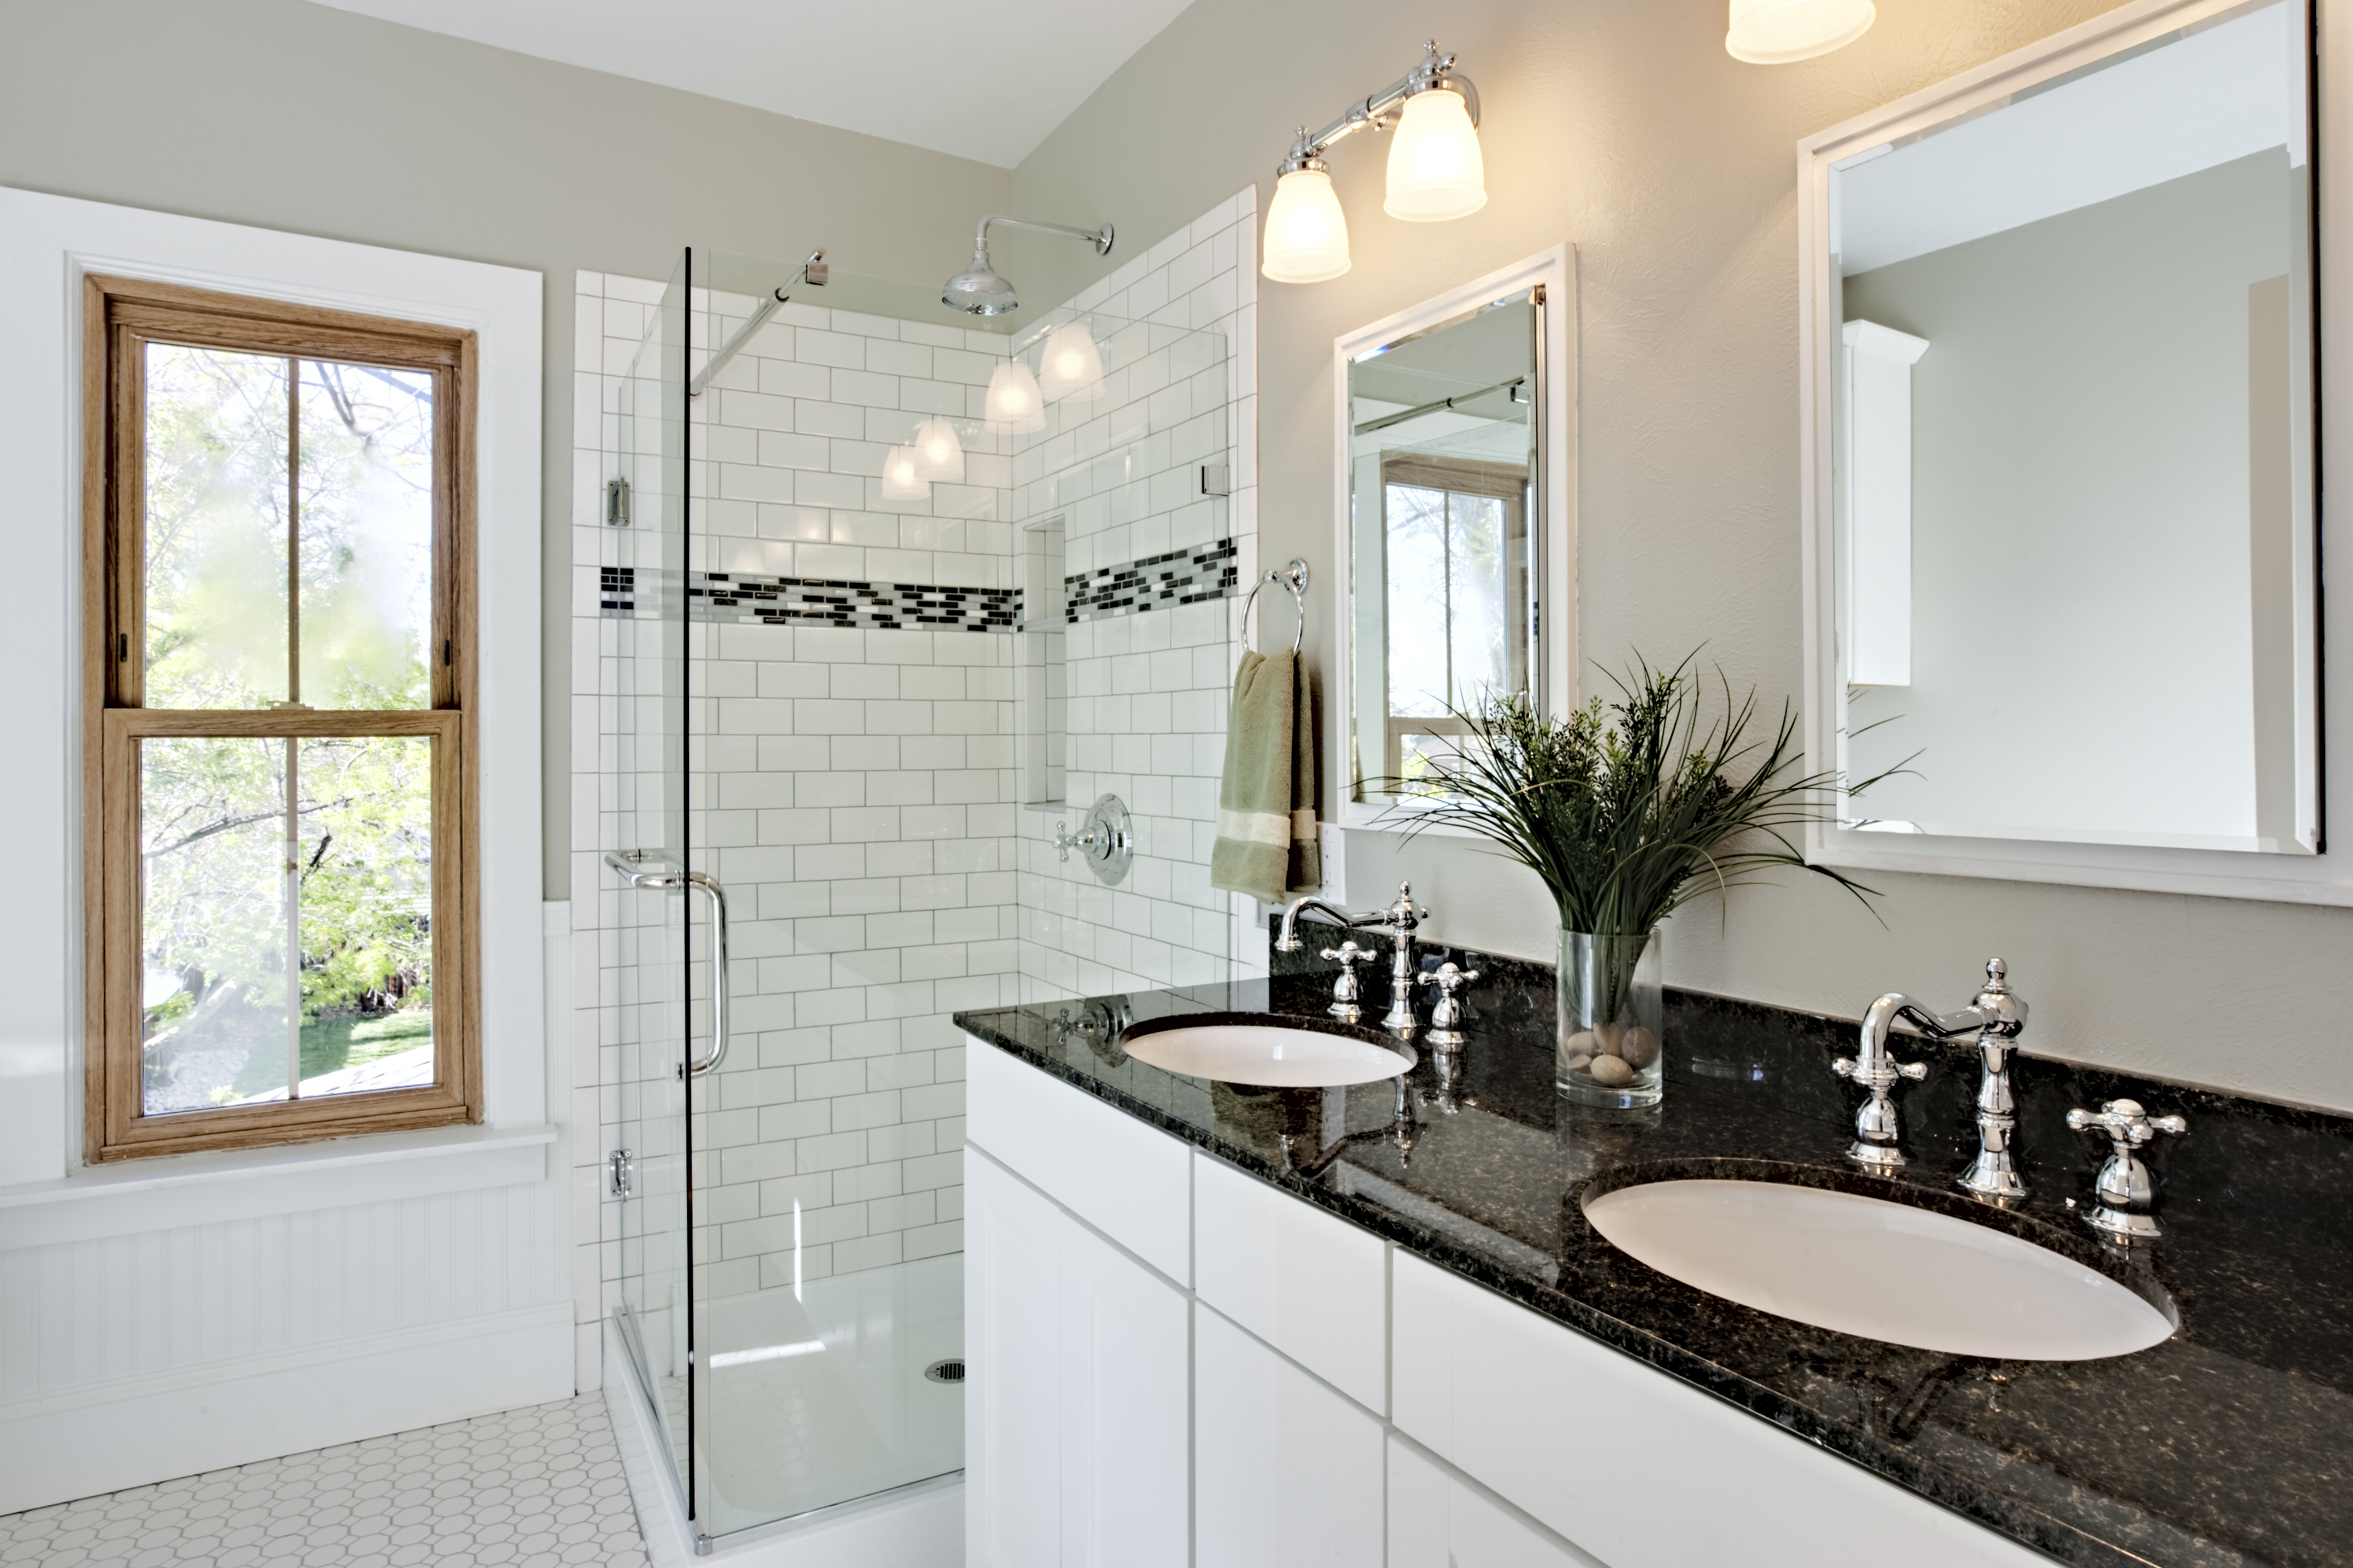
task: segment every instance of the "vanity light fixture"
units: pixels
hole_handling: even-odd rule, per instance
[[[1351,267],[1346,224],[1321,153],[1334,142],[1358,129],[1398,129],[1388,166],[1387,214],[1409,222],[1442,221],[1467,216],[1485,205],[1483,163],[1476,133],[1481,113],[1475,85],[1453,71],[1454,55],[1441,53],[1432,40],[1422,61],[1398,81],[1354,105],[1324,130],[1311,134],[1304,126],[1281,165],[1266,220],[1262,273],[1273,281],[1305,283],[1337,278]]]
[[[1873,0],[1729,0],[1729,26],[1725,39],[1726,51],[1740,61],[1762,64],[1791,63],[1829,53],[1858,39],[1876,20]]]
[[[965,476],[965,454],[953,425],[944,417],[935,416],[923,420],[917,428],[912,442],[913,477],[921,480],[962,483]]]
[[[984,399],[984,416],[992,426],[1012,433],[1033,433],[1045,429],[1044,396],[1037,378],[1025,361],[1016,357],[997,365],[992,374]]]
[[[1083,321],[1070,321],[1053,329],[1042,350],[1040,386],[1044,396],[1058,400],[1092,395],[1103,379],[1104,369],[1100,350]]]
[[[927,500],[931,490],[930,483],[918,477],[915,471],[917,459],[915,447],[910,444],[892,447],[885,458],[880,489],[881,498],[887,500]]]

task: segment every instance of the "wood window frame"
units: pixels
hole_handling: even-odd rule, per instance
[[[482,1119],[478,865],[473,840],[480,812],[476,724],[475,435],[480,384],[476,333],[462,329],[128,278],[88,274],[83,280],[82,472],[83,925],[85,961],[84,1143],[88,1161],[244,1148],[479,1121]],[[428,736],[434,742],[434,1038],[438,1080],[430,1086],[145,1116],[143,1110],[137,742],[150,736],[336,737],[340,735]],[[294,358],[354,362],[431,374],[435,384],[435,473],[429,707],[405,710],[150,710],[143,708],[143,352],[148,340]]]

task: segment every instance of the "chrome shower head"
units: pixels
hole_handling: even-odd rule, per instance
[[[985,234],[978,241],[969,268],[946,281],[941,301],[953,309],[985,317],[1007,313],[1018,308],[1019,299],[1012,283],[996,271],[990,262]]]
[[[970,266],[945,283],[941,301],[951,309],[985,317],[1004,314],[1019,309],[1020,301],[1014,285],[993,268],[988,253],[987,230],[994,223],[1079,239],[1092,246],[1099,256],[1110,254],[1114,237],[1113,226],[1107,223],[1095,231],[993,215],[982,218],[976,234],[975,250]]]

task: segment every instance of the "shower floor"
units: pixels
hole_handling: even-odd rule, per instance
[[[963,1257],[957,1254],[807,1282],[798,1293],[786,1288],[704,1302],[698,1316],[697,1363],[702,1367],[705,1439],[698,1455],[698,1500],[705,1531],[717,1536],[959,1470],[964,1466],[962,1384],[930,1382],[924,1368],[962,1355]],[[684,1451],[686,1393],[683,1378],[662,1378],[663,1401],[676,1449]]]

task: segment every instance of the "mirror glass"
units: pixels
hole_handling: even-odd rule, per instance
[[[1349,362],[1350,584],[1349,765],[1357,800],[1377,800],[1411,787],[1464,731],[1461,718],[1497,693],[1533,690],[1536,677],[1537,485],[1540,312],[1534,289],[1525,289],[1358,354]]]
[[[1851,782],[1908,766],[1846,802],[1847,830],[2310,855],[2319,847],[2311,169],[2306,155],[2311,55],[2301,7],[2278,2],[2224,12],[1840,163],[1831,179],[1837,617],[1843,769]]]

